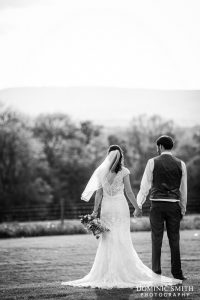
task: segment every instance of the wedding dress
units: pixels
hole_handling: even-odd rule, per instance
[[[128,204],[124,194],[124,188],[123,177],[130,173],[128,169],[122,166],[122,170],[117,173],[112,183],[106,182],[103,189],[103,195],[101,207],[100,220],[111,230],[102,234],[99,239],[99,243],[94,262],[89,274],[80,279],[60,283],[66,285],[82,287],[103,288],[107,289],[116,288],[133,288],[147,286],[154,286],[173,285],[182,283],[182,281],[177,279],[171,278],[156,274],[141,261],[133,246],[130,231],[130,213]]]

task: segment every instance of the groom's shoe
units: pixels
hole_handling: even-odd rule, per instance
[[[187,280],[187,278],[183,275],[174,275],[172,276],[176,279],[184,280]]]

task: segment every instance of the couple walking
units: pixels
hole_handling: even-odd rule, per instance
[[[118,145],[113,145],[109,147],[108,154],[103,162],[95,171],[91,177],[81,197],[82,200],[88,201],[96,191],[93,215],[96,216],[101,202],[100,220],[111,230],[101,235],[94,262],[89,274],[80,279],[61,283],[64,285],[98,288],[134,288],[140,286],[159,286],[180,284],[185,278],[181,269],[180,248],[179,244],[180,236],[179,234],[180,222],[186,211],[187,195],[187,173],[185,163],[172,154],[173,142],[172,138],[168,136],[161,136],[156,142],[158,156],[149,160],[146,166],[141,183],[140,190],[136,199],[132,190],[129,177],[130,171],[123,165],[123,153],[121,149]],[[134,216],[139,217],[142,213],[142,207],[150,190],[151,203],[150,212],[151,235],[152,241],[152,270],[143,264],[134,248],[130,232],[130,213],[128,204],[126,198],[126,196],[135,208]],[[164,227],[165,222],[171,253],[171,268],[172,278],[164,276],[161,269],[161,251]]]

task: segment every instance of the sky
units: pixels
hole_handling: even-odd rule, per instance
[[[81,86],[114,87],[140,89],[182,89],[187,90],[200,89],[200,35],[199,0],[170,0],[164,1],[156,0],[104,0],[98,1],[90,0],[0,0],[0,89],[17,87],[52,86],[61,86],[66,87]]]
[[[76,119],[90,119],[108,126],[127,125],[131,118],[140,114],[159,114],[168,119],[172,119],[178,123],[192,126],[199,123],[200,99],[200,23],[199,12],[200,4],[198,0],[100,0],[0,0],[0,100],[30,115],[36,115],[40,113],[60,111],[67,113]]]

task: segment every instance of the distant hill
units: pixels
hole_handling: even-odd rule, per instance
[[[0,90],[0,101],[30,115],[36,115],[41,113],[63,112],[69,114],[74,120],[84,120],[88,119],[108,127],[127,127],[133,117],[143,114],[153,115],[158,114],[167,119],[172,119],[178,124],[182,126],[193,126],[200,123],[199,119],[200,103],[200,91],[168,90],[143,90],[108,87],[24,87],[20,88],[12,88]]]

